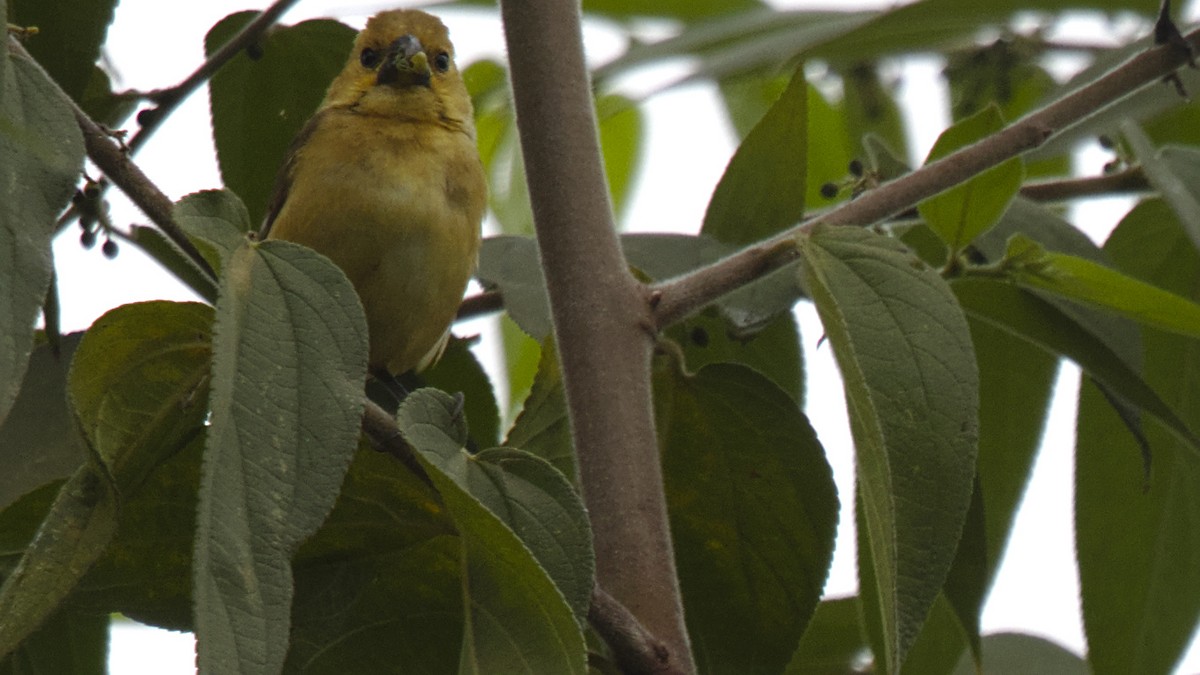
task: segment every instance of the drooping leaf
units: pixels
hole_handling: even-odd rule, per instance
[[[818,675],[851,672],[859,668],[869,655],[869,647],[863,635],[860,623],[861,607],[857,596],[851,596],[824,600],[819,603],[799,645],[785,671],[785,675]]]
[[[466,615],[460,665],[461,672],[582,673],[586,671],[584,641],[580,626],[555,580],[563,580],[564,567],[577,570],[590,555],[590,544],[581,502],[575,496],[575,506],[564,508],[571,500],[560,498],[574,492],[549,464],[524,474],[540,461],[528,455],[521,461],[523,477],[541,476],[528,482],[513,480],[502,471],[471,466],[479,460],[463,452],[466,430],[453,397],[427,388],[413,393],[402,404],[397,418],[406,439],[416,450],[445,503],[460,534],[464,569],[463,590]],[[543,515],[576,533],[583,522],[583,548],[571,544],[552,556],[548,546],[556,537],[544,538],[528,529],[542,530],[535,517]],[[562,481],[552,495],[544,489],[553,483],[552,474]],[[505,495],[506,487],[522,493]],[[516,513],[534,506],[525,516]],[[506,461],[514,456],[503,450]],[[541,555],[532,552],[531,547],[542,551]],[[590,581],[585,584],[590,597]]]
[[[967,324],[948,285],[897,241],[855,228],[818,228],[800,244],[807,287],[816,305],[844,379],[858,466],[858,477],[874,575],[884,654],[880,655],[888,670],[897,671],[944,583],[956,550],[972,494],[978,434],[978,376]]]
[[[334,503],[356,445],[362,411],[367,355],[366,322],[356,293],[339,268],[321,255],[289,242],[271,241],[241,245],[226,262],[214,331],[210,429],[202,471],[193,575],[199,668],[225,672],[276,672],[285,659],[292,593],[291,554],[322,523]]]
[[[985,636],[982,642],[983,661],[982,672],[992,675],[1026,675],[1033,672],[1054,673],[1064,675],[1085,675],[1092,672],[1081,658],[1059,645],[1040,637],[1016,633],[998,633]],[[974,675],[982,671],[968,655],[964,655],[953,675]]]
[[[794,400],[767,378],[740,364],[711,364],[689,375],[676,364],[665,364],[655,376],[656,416],[673,540],[688,629],[702,673],[777,673],[788,663],[819,600],[832,556],[839,502],[824,451]]]
[[[452,336],[442,356],[436,364],[421,373],[421,378],[427,385],[447,392],[464,395],[464,414],[469,425],[471,437],[482,450],[498,444],[500,421],[493,386],[481,363],[470,348],[472,340]]]
[[[207,190],[186,195],[175,204],[173,214],[176,221],[200,251],[212,269],[219,274],[223,264],[245,238],[247,232],[253,229],[246,207],[235,194],[227,190]]]
[[[64,0],[52,4],[34,0],[8,0],[7,21],[22,27],[34,27],[39,32],[27,39],[25,45],[30,54],[48,73],[69,97],[82,104],[93,74],[94,65],[100,59],[108,28],[112,21],[117,0]]]
[[[1200,177],[1200,152],[1194,149],[1175,147],[1156,150],[1151,140],[1137,124],[1127,119],[1120,126],[1122,133],[1150,184],[1171,207],[1194,248],[1200,250],[1200,190],[1195,183]]]
[[[82,136],[66,101],[35,64],[22,57],[10,56],[7,48],[0,51],[0,235],[0,424],[7,416],[23,380],[34,339],[34,326],[47,294],[52,275],[51,242],[57,215],[68,203],[81,170],[84,153]]]

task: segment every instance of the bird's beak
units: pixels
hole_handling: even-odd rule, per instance
[[[401,87],[417,85],[426,86],[430,84],[432,74],[428,59],[419,40],[413,35],[405,35],[398,38],[390,44],[383,63],[378,72],[377,84]]]

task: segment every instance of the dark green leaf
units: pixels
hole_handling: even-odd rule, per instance
[[[122,492],[134,490],[150,471],[201,432],[207,413],[207,389],[211,352],[212,309],[204,304],[152,301],[116,307],[97,320],[85,335],[73,360],[70,376],[71,398],[80,428],[95,453]]]
[[[112,21],[117,0],[60,0],[50,3],[34,0],[8,0],[8,21],[23,27],[36,27],[39,32],[26,41],[28,51],[70,97],[81,102],[92,76],[94,65],[100,58],[108,27]]]
[[[212,412],[202,473],[193,580],[200,669],[227,672],[275,672],[283,665],[286,649],[292,591],[290,559],[296,547],[320,525],[334,504],[359,434],[367,356],[366,322],[356,293],[339,268],[322,256],[290,242],[271,241],[241,246],[227,262],[216,312],[210,404]]]
[[[920,216],[947,243],[953,257],[978,236],[996,224],[1018,191],[1024,176],[1024,167],[1020,157],[1014,157],[950,189],[919,203]],[[978,113],[956,124],[943,132],[929,153],[926,163],[931,163],[957,150],[992,134],[1004,127],[1004,121],[997,107],[989,106]]]
[[[1143,672],[1168,673],[1187,645],[1200,618],[1200,502],[1200,466],[1193,449],[1158,425],[1146,425],[1145,432],[1154,456],[1148,483],[1144,483],[1139,449],[1096,389],[1086,383],[1080,396],[1076,446],[1076,541],[1085,632],[1088,638],[1090,666],[1095,673]],[[1115,265],[1130,276],[1192,299],[1200,298],[1200,257],[1181,226],[1162,201],[1142,203],[1122,221],[1105,246]],[[1200,425],[1200,342],[1152,329],[1144,330],[1145,378],[1192,427]]]
[[[528,396],[525,400],[520,414],[514,423],[505,442],[506,446],[519,448],[542,458],[550,463],[564,475],[574,480],[578,476],[560,366],[552,341],[547,341],[540,351],[540,362]]]
[[[75,587],[88,568],[99,558],[111,540],[117,525],[117,500],[115,490],[101,469],[89,462],[80,467],[61,488],[35,537],[25,550],[20,562],[0,587],[0,655],[6,655],[58,610],[62,601]]]
[[[275,27],[260,42],[261,57],[253,60],[244,52],[233,58],[218,71],[209,84],[214,137],[221,174],[225,184],[242,198],[254,224],[262,221],[278,170],[292,141],[322,100],[327,87],[343,66],[355,35],[354,30],[339,22],[323,19],[303,22],[294,26]],[[206,53],[210,55],[243,28],[258,13],[247,11],[229,15],[210,29],[205,39]]]
[[[109,617],[103,614],[97,615],[79,614],[65,608],[49,620],[6,658],[0,661],[0,675],[52,675],[58,673],[69,673],[73,675],[105,675],[108,671]]]
[[[414,446],[451,514],[461,538],[466,575],[463,581],[466,613],[460,672],[551,673],[582,673],[586,671],[583,635],[569,604],[552,579],[572,578],[570,589],[590,575],[564,574],[567,570],[580,570],[585,558],[590,567],[590,537],[581,503],[561,474],[529,455],[522,455],[520,477],[474,465],[478,460],[464,452],[465,428],[453,397],[427,388],[413,393],[403,402],[397,417],[406,440]],[[534,533],[543,528],[535,520],[544,514],[556,528],[569,527],[558,544],[573,541],[553,556],[550,548],[559,535]],[[499,451],[506,461],[516,458],[506,450]],[[527,514],[519,515],[517,511],[533,508]],[[504,493],[515,488],[521,495]],[[534,554],[525,544],[542,551]],[[515,533],[509,522],[519,527]],[[589,598],[591,582],[586,582]]]
[[[860,62],[848,68],[842,75],[844,93],[841,107],[845,117],[848,139],[854,150],[860,152],[867,136],[874,138],[876,143],[888,148],[890,157],[907,157],[908,143],[902,114],[895,97],[895,86],[887,84],[882,80],[877,64]],[[896,175],[884,175],[881,179],[888,180]],[[865,160],[864,156],[858,155],[858,159]]]
[[[742,142],[727,166],[707,208],[701,233],[728,244],[744,244],[760,240],[799,221],[804,212],[808,145],[807,98],[809,88],[802,67],[796,70],[784,92]]]
[[[84,151],[81,134],[67,103],[39,69],[24,57],[9,57],[7,48],[0,50],[0,236],[0,348],[0,424],[5,419],[18,393],[33,345],[34,326],[49,289],[52,272],[51,241],[57,215],[68,203],[81,170]]]
[[[689,376],[670,363],[656,376],[656,416],[673,540],[688,629],[702,673],[778,673],[788,662],[820,598],[832,556],[838,509],[836,492],[822,446],[794,400],[767,378],[740,364],[712,364]]]
[[[845,382],[867,530],[866,543],[871,549],[885,653],[882,661],[897,670],[914,640],[950,569],[971,498],[978,438],[978,376],[967,324],[948,286],[935,272],[913,257],[901,243],[857,228],[818,228],[801,243],[807,287],[817,307]]]
[[[78,332],[63,337],[58,355],[44,342],[37,345],[30,356],[28,382],[22,388],[9,416],[0,429],[0,464],[4,469],[0,474],[0,509],[5,508],[27,492],[50,481],[65,479],[85,460],[85,450],[68,406],[67,393],[67,372],[80,337]]]
[[[384,673],[403,665],[406,672],[434,675],[455,671],[461,649],[463,618],[461,547],[449,515],[436,493],[394,458],[365,447],[358,450],[335,507],[320,530],[301,547],[294,560],[296,591],[286,672],[339,675],[346,673]]]

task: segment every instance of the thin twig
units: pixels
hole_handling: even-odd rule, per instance
[[[1152,189],[1141,168],[1135,166],[1114,173],[1095,176],[1035,182],[1024,185],[1020,191],[1021,196],[1039,202],[1059,202],[1086,197],[1093,197],[1146,192]]]
[[[461,321],[471,319],[502,310],[504,306],[504,300],[502,295],[499,291],[491,290],[465,298],[462,302],[457,312],[455,321]]]
[[[418,478],[429,487],[433,487],[432,481],[416,457],[413,449],[404,439],[393,417],[371,400],[366,399],[362,423],[362,428],[377,450],[385,452],[398,460]]]
[[[655,328],[662,330],[725,295],[796,259],[795,239],[819,225],[844,225],[867,226],[893,216],[1006,160],[1041,146],[1055,134],[1145,85],[1158,82],[1189,61],[1190,53],[1173,44],[1147,49],[1093,82],[1030,114],[995,134],[868,192],[854,200],[708,266],[685,275],[653,286]],[[1186,36],[1187,43],[1194,46],[1200,39],[1200,28]]]
[[[277,21],[281,15],[291,8],[299,0],[277,0],[215,52],[194,72],[178,84],[168,88],[150,92],[145,96],[156,103],[155,107],[143,110],[138,116],[140,128],[128,143],[130,151],[136,152],[175,109],[192,93],[215,74],[223,65],[260,37],[262,33]]]

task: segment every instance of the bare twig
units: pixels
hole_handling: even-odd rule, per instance
[[[617,239],[602,166],[594,107],[582,46],[579,3],[556,0],[501,0],[501,11],[508,49],[515,110],[544,273],[547,284],[583,494],[589,509],[596,557],[597,581],[668,646],[672,666],[683,672],[694,671],[676,576],[654,425],[649,367],[653,349],[652,326],[646,290],[629,272]]]
[[[456,315],[456,321],[460,321],[475,318],[491,313],[499,311],[504,308],[504,299],[500,292],[492,290],[468,297],[463,300]]]
[[[1020,191],[1021,196],[1040,202],[1058,202],[1087,197],[1147,192],[1152,189],[1140,167],[1132,167],[1113,173],[1096,176],[1036,182],[1023,185]]]
[[[137,117],[141,127],[129,142],[129,150],[136,152],[172,112],[192,93],[215,74],[223,65],[260,37],[262,33],[277,21],[282,14],[295,5],[298,0],[277,0],[236,35],[218,49],[195,71],[177,85],[148,93],[146,97],[155,102],[155,107],[144,110]]]
[[[1056,133],[1145,85],[1158,82],[1189,61],[1189,52],[1174,45],[1165,45],[1140,53],[1093,82],[1028,115],[995,134],[868,192],[840,207],[815,217],[789,230],[684,276],[655,285],[654,326],[659,329],[665,328],[707,305],[718,298],[796,259],[794,239],[821,224],[864,226],[879,222],[1006,160],[1041,146]],[[1199,28],[1184,38],[1191,47],[1200,41]]]

